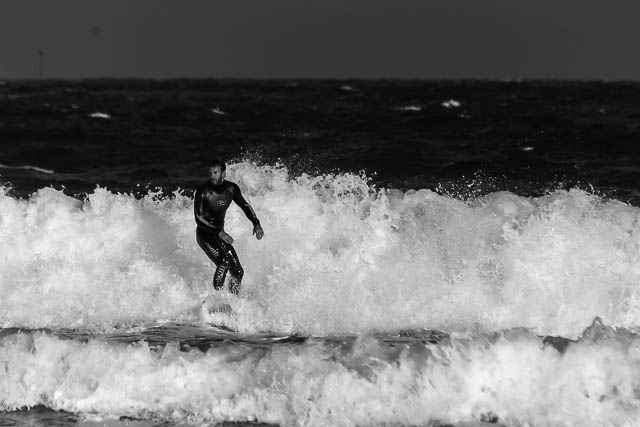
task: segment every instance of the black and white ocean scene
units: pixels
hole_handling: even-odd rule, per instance
[[[227,52],[225,73],[217,74],[198,62],[189,69],[175,27],[165,27],[175,39],[162,44],[182,67],[153,74],[145,67],[153,52],[139,50],[140,70],[126,67],[126,60],[78,62],[73,73],[53,59],[74,43],[53,38],[32,51],[30,75],[10,49],[0,56],[0,426],[168,427],[189,426],[639,426],[640,408],[640,84],[629,74],[585,66],[585,75],[573,73],[558,55],[515,78],[495,76],[499,59],[463,63],[469,72],[448,67],[443,56],[435,74],[413,73],[401,56],[410,46],[392,38],[378,53],[398,61],[397,73],[367,68],[351,74],[338,66],[350,61],[327,57],[326,68],[309,69],[278,55],[264,72]],[[208,163],[216,156],[227,161],[226,179],[237,184],[259,218],[266,235],[259,241],[252,236],[252,224],[236,205],[228,208],[225,225],[245,272],[238,295],[211,287],[215,267],[195,241],[194,191],[207,180]],[[86,30],[96,49],[118,42],[108,22],[95,19]],[[336,33],[348,22],[368,35],[380,34],[354,17],[334,20]],[[271,19],[303,18],[301,10],[280,10]],[[456,6],[433,9],[446,25]],[[160,30],[140,20],[140,44],[146,35]],[[441,42],[452,53],[455,34],[470,35],[462,28]],[[51,34],[66,34],[76,27],[43,27]],[[399,28],[398,8],[386,18]],[[300,29],[300,37],[308,42],[313,28]],[[150,14],[165,23],[172,17],[157,11]],[[229,48],[250,46],[229,37]],[[469,14],[480,18],[479,6],[469,6]],[[427,19],[425,10],[412,3],[417,15]],[[107,17],[111,6],[101,5],[100,16]],[[252,11],[252,28],[263,28]],[[327,55],[318,40],[317,59]],[[15,21],[34,26],[24,14]],[[85,10],[72,1],[68,10]],[[196,9],[185,4],[173,12]],[[393,57],[388,46],[400,46]]]

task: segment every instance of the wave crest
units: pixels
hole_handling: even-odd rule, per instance
[[[229,166],[229,179],[238,183],[261,219],[266,235],[260,242],[251,237],[251,226],[237,207],[228,211],[227,226],[246,271],[241,297],[233,300],[241,328],[313,334],[337,334],[360,331],[423,328],[447,330],[500,330],[523,326],[542,334],[576,336],[596,315],[613,326],[635,327],[640,320],[640,210],[615,200],[605,200],[581,190],[557,191],[541,198],[526,198],[502,191],[467,203],[426,190],[406,191],[372,188],[364,176],[353,174],[289,177],[286,169],[243,162]],[[179,192],[164,200],[151,195],[142,199],[97,188],[84,203],[53,189],[41,189],[27,201],[0,195],[0,324],[39,327],[102,327],[168,320],[199,321],[192,309],[210,285],[212,265],[195,244],[192,200]]]

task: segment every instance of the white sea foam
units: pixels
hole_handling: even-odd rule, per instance
[[[95,340],[85,343],[57,338],[41,333],[11,335],[0,339],[0,411],[38,405],[103,418],[124,416],[170,420],[197,424],[201,422],[250,421],[290,426],[426,425],[437,421],[441,424],[470,422],[495,418],[508,426],[639,426],[640,416],[636,392],[640,387],[640,341],[637,337],[608,331],[601,331],[579,343],[572,343],[563,354],[530,333],[515,330],[493,336],[455,337],[437,345],[415,342],[390,346],[366,335],[349,345],[312,340],[299,345],[253,346],[215,346],[205,353],[199,351],[181,352],[174,343],[155,350],[143,342],[131,345]]]
[[[408,106],[403,106],[395,108],[399,111],[404,111],[419,112],[422,110],[422,106],[414,105],[406,105]]]
[[[542,334],[577,336],[597,315],[610,325],[631,328],[640,325],[640,209],[615,201],[607,201],[580,190],[560,191],[535,200],[500,191],[470,204],[427,191],[376,191],[359,175],[307,176],[289,180],[285,169],[242,163],[229,166],[229,179],[237,182],[258,214],[265,230],[265,238],[258,242],[251,235],[251,225],[236,206],[227,214],[227,229],[236,240],[235,246],[246,271],[240,298],[232,297],[239,329],[326,334],[409,328],[425,328],[459,331],[478,329],[492,331],[524,326]],[[0,325],[42,327],[106,327],[170,320],[198,321],[193,306],[198,306],[211,281],[212,265],[195,243],[192,199],[179,194],[168,200],[141,199],[97,188],[84,203],[47,187],[24,201],[0,195]]]
[[[91,114],[88,116],[92,118],[105,119],[110,119],[111,117],[109,114],[101,112],[95,112]]]
[[[442,106],[449,109],[456,108],[460,107],[461,103],[459,101],[452,99],[448,99],[450,100],[445,101],[441,104]]]
[[[42,173],[51,174],[56,173],[52,170],[43,168],[37,166],[27,165],[23,165],[13,166],[5,165],[0,163],[0,169],[16,169],[31,170]]]

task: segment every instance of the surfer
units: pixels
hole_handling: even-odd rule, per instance
[[[238,184],[225,180],[226,174],[226,163],[220,159],[214,158],[208,165],[209,178],[207,182],[197,189],[194,196],[194,213],[197,226],[196,235],[196,241],[205,253],[215,264],[216,268],[213,278],[213,287],[217,290],[222,289],[227,272],[230,272],[230,292],[238,295],[244,271],[232,244],[234,239],[224,231],[224,218],[227,210],[232,200],[238,205],[253,224],[253,233],[259,241],[264,236],[264,232],[254,211],[242,195]]]

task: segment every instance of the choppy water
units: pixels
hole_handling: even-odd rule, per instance
[[[0,425],[155,425],[197,425],[229,422],[286,425],[443,425],[497,422],[511,426],[638,425],[639,414],[640,234],[638,140],[640,125],[636,83],[329,81],[96,81],[88,82],[7,82],[0,87],[0,181],[5,182],[0,199],[0,386]],[[201,301],[210,288],[212,266],[195,242],[191,194],[206,177],[205,163],[214,154],[231,158],[227,177],[238,184],[262,221],[266,238],[256,242],[240,209],[229,209],[226,224],[246,270],[240,296],[218,296],[233,307],[235,316],[202,312]]]

